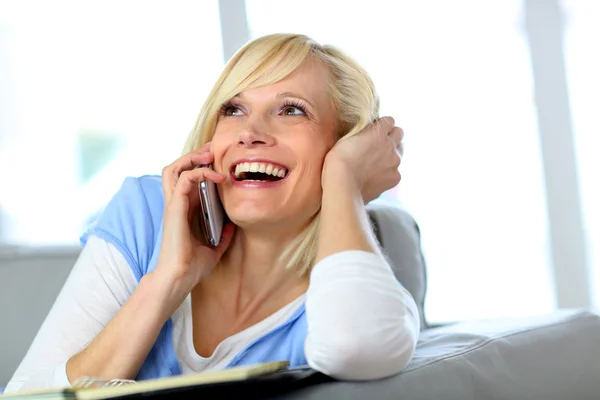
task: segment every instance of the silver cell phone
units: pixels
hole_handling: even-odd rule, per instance
[[[213,181],[206,180],[198,183],[198,188],[202,215],[200,219],[203,231],[209,245],[216,247],[219,244],[225,221],[225,214],[219,196],[216,185]],[[211,168],[213,166],[207,165],[202,166]]]

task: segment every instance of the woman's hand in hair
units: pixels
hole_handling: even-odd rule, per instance
[[[359,133],[350,137],[344,137],[337,142],[326,156],[323,171],[323,182],[327,181],[331,182],[337,179],[350,179],[361,192],[365,204],[379,196],[383,192],[396,186],[401,180],[399,169],[403,152],[402,141],[404,134],[403,130],[395,125],[393,117],[385,117],[376,120]]]
[[[210,143],[201,148],[185,155],[163,169],[162,176],[162,182],[164,197],[163,232],[159,258],[155,273],[174,285],[175,290],[180,288],[184,297],[204,277],[209,274],[220,259],[229,245],[234,234],[234,225],[230,223],[225,226],[219,245],[215,248],[210,247],[194,234],[199,230],[191,225],[198,223],[197,215],[200,204],[198,189],[198,183],[205,180],[221,183],[226,179],[224,175],[220,174],[209,168],[197,167],[214,162],[214,157],[210,150]]]

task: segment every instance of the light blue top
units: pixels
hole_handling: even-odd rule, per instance
[[[162,236],[162,217],[164,200],[160,176],[143,176],[138,178],[127,178],[120,189],[111,200],[97,219],[81,238],[81,243],[85,244],[90,235],[95,235],[114,245],[122,254],[129,265],[137,281],[156,267]],[[226,368],[263,362],[288,360],[291,366],[305,365],[304,344],[307,334],[307,325],[304,303],[289,320],[252,342],[233,358]],[[162,328],[156,341],[137,376],[136,380],[142,380],[181,374],[172,341],[173,322],[170,318]]]

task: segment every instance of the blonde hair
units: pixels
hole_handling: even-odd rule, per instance
[[[328,91],[338,117],[337,139],[351,136],[359,132],[378,117],[379,109],[379,100],[372,80],[364,69],[344,53],[332,46],[322,46],[307,36],[296,34],[274,34],[259,38],[247,44],[232,57],[217,80],[200,112],[195,125],[185,144],[184,154],[192,151],[212,140],[222,105],[244,90],[273,84],[284,79],[308,60],[315,60],[323,64],[328,70]],[[296,268],[302,275],[310,270],[316,257],[319,221],[318,212],[301,234],[292,241],[280,259],[289,268]]]

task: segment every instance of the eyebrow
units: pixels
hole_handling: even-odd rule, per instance
[[[284,98],[291,97],[299,99],[305,102],[311,106],[311,107],[315,108],[314,104],[305,98],[299,95],[292,92],[281,92],[283,93],[279,93],[276,97],[279,101],[280,100]],[[243,93],[239,93],[233,97],[236,98],[244,99],[244,97]]]

